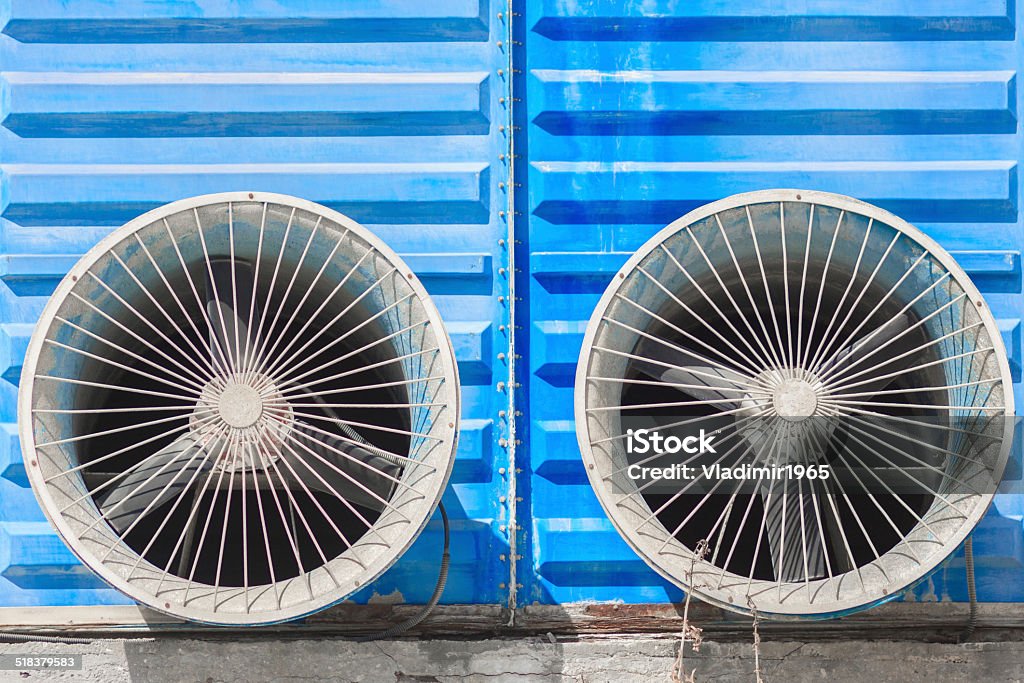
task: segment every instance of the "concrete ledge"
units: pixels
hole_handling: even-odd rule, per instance
[[[200,681],[208,683],[281,681],[435,683],[494,683],[528,681],[607,683],[652,683],[670,680],[678,649],[678,638],[669,635],[604,637],[581,640],[529,637],[514,639],[467,641],[462,640],[394,641],[359,643],[335,639],[280,639],[250,638],[227,640],[172,638],[100,641],[79,645],[59,645],[38,643],[0,644],[0,654],[82,654],[82,670],[57,673],[59,680],[107,683],[126,681]],[[776,682],[827,681],[837,683],[898,680],[902,683],[968,682],[1005,683],[1020,680],[1020,663],[1024,658],[1024,642],[957,645],[926,643],[871,642],[856,640],[833,643],[767,642],[760,645],[760,664],[764,680]],[[750,643],[705,642],[698,653],[686,652],[687,671],[695,671],[697,681],[754,681],[754,652]],[[23,673],[5,672],[12,680],[53,680],[40,671]]]

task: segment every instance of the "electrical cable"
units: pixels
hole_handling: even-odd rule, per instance
[[[975,579],[973,549],[973,535],[969,535],[966,540],[964,546],[966,574],[969,602],[970,603],[968,624],[958,637],[958,642],[962,643],[968,642],[973,635],[977,626],[978,616],[978,608]]]
[[[432,611],[438,603],[445,589],[450,562],[450,524],[444,505],[439,503],[438,509],[440,513],[443,526],[443,548],[442,559],[435,588],[429,600],[418,613],[401,623],[382,631],[357,638],[356,642],[367,642],[395,637],[420,624]],[[72,644],[86,644],[92,641],[84,638],[45,635],[20,632],[0,631],[0,643],[37,642]]]
[[[436,584],[432,596],[419,612],[403,622],[385,630],[356,638],[356,642],[367,642],[395,637],[414,627],[423,621],[437,605],[443,593],[447,579],[450,561],[450,534],[449,521],[443,504],[439,503],[438,509],[442,519],[444,539],[442,559]]]
[[[49,643],[76,644],[87,644],[92,642],[90,639],[77,637],[53,636],[21,632],[0,631],[0,643],[44,642]]]

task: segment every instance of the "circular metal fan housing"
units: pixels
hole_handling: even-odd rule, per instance
[[[435,306],[414,274],[380,239],[345,216],[309,201],[267,193],[228,193],[190,198],[153,210],[113,232],[73,266],[46,306],[28,348],[20,386],[19,427],[27,474],[43,510],[75,555],[110,584],[148,607],[189,620],[218,624],[267,624],[300,617],[340,601],[381,574],[408,548],[434,511],[452,469],[459,419],[459,384],[453,351]]]
[[[660,574],[706,600],[737,611],[779,618],[835,616],[892,598],[925,575],[957,548],[988,508],[1007,460],[1014,410],[1009,366],[998,328],[981,295],[952,257],[920,231],[887,211],[841,195],[796,190],[771,190],[733,196],[693,211],[655,235],[620,270],[599,303],[586,332],[576,379],[576,427],[583,460],[596,495],[622,537]]]

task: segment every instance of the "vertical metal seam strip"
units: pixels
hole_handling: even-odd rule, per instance
[[[518,582],[517,573],[518,554],[517,493],[517,461],[516,362],[516,302],[515,215],[515,145],[513,72],[513,11],[512,0],[507,0],[505,7],[506,19],[505,24],[506,62],[505,95],[509,104],[505,120],[508,141],[507,150],[507,202],[506,209],[507,223],[506,252],[508,256],[508,350],[507,354],[508,368],[506,420],[508,425],[508,460],[507,479],[508,529],[509,555],[508,605],[509,615],[508,626],[514,626],[517,603]]]

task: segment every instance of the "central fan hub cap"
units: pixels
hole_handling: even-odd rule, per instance
[[[232,383],[227,385],[219,397],[218,406],[218,413],[222,420],[230,426],[239,429],[253,426],[259,420],[263,413],[263,403],[260,393],[247,384]]]
[[[294,420],[294,413],[275,383],[266,375],[256,373],[248,376],[239,374],[230,378],[211,381],[205,387],[190,419],[192,434],[209,442],[209,450],[217,455],[216,466],[229,472],[262,470],[278,460],[286,449]]]
[[[772,406],[777,415],[789,421],[798,422],[814,414],[817,408],[818,400],[818,394],[810,383],[801,379],[788,379],[781,382],[775,389],[772,396]]]

